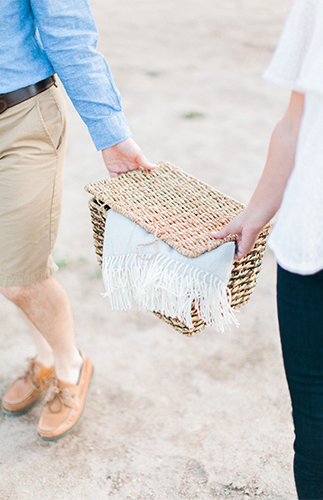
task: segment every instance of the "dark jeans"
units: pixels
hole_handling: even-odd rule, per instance
[[[323,500],[323,271],[311,275],[303,276],[285,271],[278,266],[277,292],[278,300],[278,313],[285,370],[292,402],[295,437],[294,447],[295,451],[294,468],[295,479],[299,500]]]

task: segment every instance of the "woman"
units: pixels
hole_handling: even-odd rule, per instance
[[[280,209],[277,221],[268,242],[278,262],[278,272],[277,289],[279,322],[285,369],[292,402],[295,433],[295,444],[294,474],[299,500],[323,500],[323,240],[323,4],[322,0],[297,0],[287,20],[279,43],[271,63],[264,76],[274,83],[293,90],[286,113],[274,129],[263,174],[247,208],[221,231],[212,234],[216,239],[232,234],[237,234],[236,258],[240,259],[251,249],[261,229]]]

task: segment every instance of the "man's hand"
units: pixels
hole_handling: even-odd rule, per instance
[[[115,177],[129,171],[137,169],[141,167],[148,169],[152,169],[156,168],[156,165],[149,162],[140,148],[132,138],[128,138],[118,144],[102,150],[103,159],[111,177]]]

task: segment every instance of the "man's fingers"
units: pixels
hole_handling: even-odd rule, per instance
[[[148,161],[145,163],[141,163],[140,166],[145,169],[156,169],[157,167],[157,165],[149,162]]]
[[[154,169],[157,165],[148,161],[140,148],[131,137],[113,146],[103,149],[102,153],[105,164],[110,173],[111,177],[116,177],[116,176],[141,167],[147,169]]]
[[[138,163],[142,168],[147,169],[153,169],[157,168],[157,164],[149,162],[147,158],[143,155],[139,158],[138,159]]]

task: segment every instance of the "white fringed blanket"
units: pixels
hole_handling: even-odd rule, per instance
[[[227,286],[232,268],[235,244],[231,242],[226,243],[211,251],[194,258],[185,257],[161,240],[157,240],[144,229],[126,217],[110,209],[107,214],[103,254],[103,277],[106,293],[103,295],[109,297],[112,309],[127,310],[137,305],[139,309],[153,312],[158,311],[164,316],[176,317],[190,328],[193,327],[191,316],[191,305],[193,301],[200,317],[208,326],[213,325],[222,332],[231,323],[237,323],[230,306],[230,296]]]

